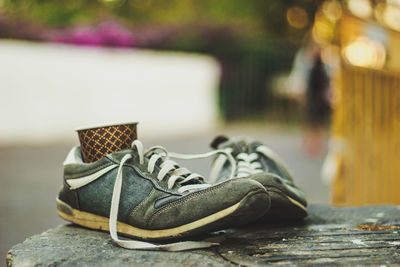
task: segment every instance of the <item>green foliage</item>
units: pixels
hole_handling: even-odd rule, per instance
[[[140,0],[32,0],[0,0],[3,12],[11,14],[51,26],[63,26],[86,23],[95,23],[105,18],[117,18],[132,26],[143,25],[172,25],[195,24],[234,25],[247,33],[256,34],[264,34],[271,33],[275,35],[284,35],[291,30],[286,21],[286,11],[288,7],[295,5],[301,6],[308,12],[311,22],[316,6],[316,2],[311,0],[281,0],[277,1],[255,0]],[[304,29],[297,31],[304,33]]]

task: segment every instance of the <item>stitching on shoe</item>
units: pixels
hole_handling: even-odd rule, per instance
[[[196,192],[195,192],[177,200],[170,203],[167,203],[166,205],[159,209],[152,215],[151,216],[147,225],[148,226],[152,224],[155,216],[164,211],[165,210],[172,208],[180,204],[204,194],[215,191],[226,184],[232,180],[229,180],[229,181],[207,189]]]
[[[158,210],[152,215],[151,216],[147,225],[148,226],[152,224],[156,216],[164,211],[170,209],[188,201],[192,199],[216,190],[219,189],[236,180],[242,180],[242,178],[237,178],[233,180],[228,180],[222,183],[207,189],[192,193],[188,195],[177,200],[167,204],[163,207]],[[253,190],[252,190],[248,192],[250,192],[255,191]],[[255,190],[259,190],[257,189],[259,188],[255,189]]]
[[[157,211],[157,212],[152,215],[150,220],[148,224],[147,223],[147,228],[152,223],[155,218],[153,217],[157,214],[168,209],[170,209],[177,206],[182,203],[186,202],[191,198],[189,198],[185,201],[175,201],[177,202],[173,204],[167,207],[166,207],[162,210]],[[262,188],[255,188],[255,189],[248,191],[246,195],[247,196],[256,192],[256,194],[258,190],[259,192],[257,193],[267,193],[264,191],[260,189]],[[199,195],[198,193],[197,197]],[[200,217],[199,219],[201,219]],[[211,193],[211,190],[210,191]]]
[[[75,197],[74,199],[75,199],[77,209],[80,210],[80,205],[79,196],[77,192],[77,190],[71,190]]]
[[[129,218],[129,217],[133,216],[133,215],[137,210],[140,207],[150,198],[151,198],[154,193],[155,193],[156,189],[155,190],[154,186],[146,198],[143,199],[129,214],[127,218],[128,220]],[[146,222],[145,223],[146,225]]]

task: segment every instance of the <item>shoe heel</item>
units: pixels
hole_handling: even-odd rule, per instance
[[[67,204],[59,199],[57,197],[56,201],[56,205],[58,213],[62,218],[69,220],[65,217],[73,216],[73,211],[72,207]]]
[[[57,198],[56,201],[57,210],[58,214],[61,218],[65,220],[88,228],[105,231],[108,231],[108,218],[103,217],[96,215],[84,212],[78,210],[74,210],[71,206]]]

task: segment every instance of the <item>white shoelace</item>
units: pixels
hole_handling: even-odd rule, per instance
[[[122,170],[126,161],[132,158],[131,154],[126,154],[120,162],[114,186],[111,204],[109,223],[110,234],[113,241],[120,246],[128,249],[145,250],[156,250],[179,251],[210,247],[220,244],[218,243],[203,241],[187,241],[165,244],[160,245],[142,241],[120,239],[117,233],[117,221],[120,198],[123,175],[122,174]],[[156,162],[160,159],[164,159],[160,166],[161,168],[156,178],[161,181],[165,178],[168,173],[171,173],[168,180],[168,188],[172,188],[177,184],[184,184],[192,180],[203,178],[199,175],[191,172],[185,168],[180,167],[173,161],[168,158],[170,157],[174,157],[169,155],[165,148],[159,146],[153,147],[144,152],[142,143],[136,139],[132,144],[132,148],[136,149],[139,156],[139,164],[144,164],[144,158],[145,156],[149,157],[147,169],[150,173],[154,173]],[[212,186],[208,184],[188,184],[180,186],[178,190],[181,193],[188,191],[203,189]],[[158,150],[163,151],[165,155],[161,155],[158,153],[154,153]],[[183,157],[188,155],[179,155]],[[189,175],[186,177],[182,177],[185,175]]]
[[[262,166],[260,162],[259,161],[259,156],[255,153],[248,154],[246,153],[240,153],[236,158],[238,159],[237,164],[238,162],[237,177],[246,177],[255,174],[263,172]]]
[[[245,177],[249,176],[253,174],[260,173],[269,170],[263,170],[260,162],[258,153],[265,156],[265,157],[272,158],[276,161],[283,162],[276,153],[266,146],[261,145],[256,148],[256,152],[248,154],[244,152],[240,153],[236,156],[237,162],[237,172],[234,173],[234,177]],[[210,173],[209,180],[211,184],[215,183],[218,179],[221,171],[224,166],[227,159],[226,155],[220,155],[214,162]],[[225,148],[224,150],[228,153],[232,153],[232,148]]]
[[[226,160],[230,160],[229,161],[231,165],[231,173],[229,178],[227,179],[231,179],[235,176],[236,168],[236,162],[232,155],[230,150],[224,149],[219,149],[221,150],[216,150],[204,153],[198,154],[185,154],[169,152],[169,156],[172,158],[185,160],[200,159],[206,158],[219,154]]]

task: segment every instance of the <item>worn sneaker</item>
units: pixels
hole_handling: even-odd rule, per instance
[[[292,221],[300,219],[307,215],[307,203],[303,192],[295,185],[291,176],[278,156],[269,148],[263,144],[257,141],[251,141],[244,138],[232,138],[230,139],[220,136],[215,138],[211,145],[215,149],[222,149],[230,152],[235,159],[237,166],[234,177],[247,177],[257,181],[264,186],[270,195],[271,199],[271,205],[270,209],[262,219],[271,221]],[[214,160],[208,182],[213,183],[224,181],[227,174],[233,170],[225,155],[220,155]]]
[[[256,181],[245,179],[229,179],[215,185],[205,183],[203,177],[179,166],[169,158],[168,153],[164,148],[157,146],[144,151],[140,141],[136,140],[132,143],[132,148],[109,154],[94,163],[83,163],[80,147],[74,147],[68,155],[64,163],[64,178],[63,186],[57,198],[57,207],[58,213],[63,219],[88,228],[109,231],[113,240],[120,246],[131,249],[174,250],[184,250],[215,245],[214,243],[189,241],[165,244],[154,244],[142,241],[120,239],[116,232],[136,239],[147,240],[164,240],[182,238],[226,228],[256,220],[268,210],[270,203],[269,196],[264,187]]]

